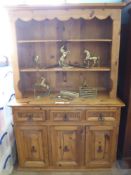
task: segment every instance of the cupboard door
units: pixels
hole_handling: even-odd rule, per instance
[[[84,135],[85,135],[83,127],[79,126],[52,126],[51,129],[51,136],[52,154],[52,163],[54,167],[65,168],[67,167],[72,168],[74,167],[77,168],[83,165],[84,157]]]
[[[90,126],[86,128],[86,165],[89,167],[110,167],[112,163],[115,159],[116,151],[116,142],[117,140],[115,128],[114,130],[112,126]]]
[[[42,167],[46,167],[48,163],[48,159],[47,144],[47,132],[46,127],[30,126],[17,126],[16,129],[16,137],[18,153],[19,161],[21,167]]]

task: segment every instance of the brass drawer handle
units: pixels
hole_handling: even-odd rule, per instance
[[[69,119],[66,113],[64,116],[64,121],[68,121]]]
[[[29,114],[28,116],[27,114],[28,121],[32,121],[33,119],[33,114]]]
[[[101,112],[98,118],[98,122],[99,121],[101,122],[105,120],[103,114]]]
[[[35,147],[36,146],[32,146],[31,148],[31,152],[34,153],[38,152],[37,151]]]

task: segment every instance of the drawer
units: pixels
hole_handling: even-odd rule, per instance
[[[52,121],[81,121],[83,117],[83,111],[81,110],[54,110],[50,111],[50,117]]]
[[[29,121],[27,122],[40,121],[44,121],[46,118],[46,112],[45,110],[41,110],[40,108],[27,109],[23,108],[24,109],[19,109],[14,111],[14,120],[18,122],[22,122]]]
[[[108,121],[115,121],[117,116],[117,111],[116,110],[112,110],[98,109],[94,110],[96,109],[88,109],[90,110],[86,111],[86,120],[91,121],[97,121],[101,122]]]

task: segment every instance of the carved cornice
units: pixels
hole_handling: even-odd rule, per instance
[[[52,20],[56,18],[57,19],[63,21],[69,20],[70,18],[77,19],[83,18],[84,19],[90,20],[94,18],[100,19],[101,20],[105,19],[109,17],[111,17],[112,20],[119,20],[120,16],[120,14],[121,10],[119,9],[115,10],[117,9],[64,9],[60,10],[30,10],[14,11],[10,11],[9,14],[10,15],[12,20],[15,21],[18,19],[20,19],[24,21],[28,21],[33,19],[38,21],[45,20],[45,19]]]

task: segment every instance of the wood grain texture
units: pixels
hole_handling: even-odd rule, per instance
[[[13,64],[14,74],[17,76],[15,81],[16,99],[9,104],[13,109],[14,122],[19,160],[19,167],[22,168],[41,170],[46,169],[50,170],[54,169],[56,170],[73,169],[104,168],[111,167],[116,158],[117,141],[120,115],[120,108],[125,105],[120,99],[116,98],[117,81],[120,31],[120,18],[121,8],[125,5],[124,3],[110,4],[93,4],[81,4],[54,6],[45,6],[41,7],[35,6],[21,6],[8,8],[10,16],[12,20],[14,29],[17,33],[14,37],[15,44],[14,51],[15,54]],[[78,92],[84,80],[86,80],[89,87],[97,88],[98,94],[96,98],[84,98],[78,97],[71,100],[59,100],[57,97],[62,89]],[[34,89],[36,82],[40,81],[41,77],[45,77],[51,89],[51,95],[39,97],[41,96],[34,97]],[[84,50],[89,50],[91,57],[99,57],[101,62],[96,65],[87,68],[83,68],[83,63],[86,56]],[[70,51],[66,58],[66,63],[72,66],[63,68],[58,65],[61,54],[60,50],[63,45],[66,49]],[[39,59],[37,65],[34,60],[37,56]],[[17,84],[20,80],[20,86]]]
[[[75,167],[78,168],[83,164],[84,150],[84,131],[82,127],[78,126],[53,126],[55,127],[51,127],[51,131],[50,136],[51,134],[52,155],[52,159],[53,165],[54,167],[65,168],[63,167],[68,168],[68,167],[73,168]]]
[[[19,127],[15,127],[17,144],[18,153],[19,161],[21,167],[33,167],[38,168],[47,167],[48,163],[47,138],[47,134],[46,127],[34,126],[23,126]]]
[[[97,168],[102,166],[103,165],[105,167],[110,167],[111,164],[114,159],[114,151],[115,147],[114,146],[116,143],[116,135],[115,131],[112,126],[88,126],[86,132],[86,147],[87,151],[86,160],[87,166],[92,167],[97,167]]]

